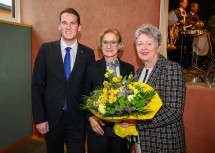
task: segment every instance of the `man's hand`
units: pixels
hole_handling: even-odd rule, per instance
[[[36,124],[36,128],[41,134],[45,134],[45,133],[49,132],[49,126],[48,121],[42,123]]]

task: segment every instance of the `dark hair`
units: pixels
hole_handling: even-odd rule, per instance
[[[194,2],[193,1],[190,5],[190,8],[192,8],[196,5],[198,5],[198,3]]]
[[[77,16],[78,25],[80,25],[80,17],[78,13],[75,9],[71,8],[67,8],[61,12],[59,16],[59,20],[61,23],[61,18],[62,14],[67,13],[73,14],[73,15]]]

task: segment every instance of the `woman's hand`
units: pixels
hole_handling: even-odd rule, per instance
[[[136,120],[124,120],[120,122],[120,125],[124,128],[131,126],[136,124]]]
[[[103,128],[102,130],[101,125],[104,126],[105,125],[98,117],[94,116],[90,116],[89,119],[90,124],[92,128],[92,130],[101,135],[105,134],[104,133]]]

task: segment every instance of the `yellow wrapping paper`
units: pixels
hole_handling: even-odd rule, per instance
[[[121,126],[119,122],[123,120],[127,120],[131,119],[136,120],[141,120],[152,119],[161,107],[162,106],[162,102],[159,96],[156,92],[152,99],[144,108],[144,110],[149,111],[147,114],[143,115],[133,115],[118,117],[105,117],[96,113],[92,111],[93,115],[94,114],[101,119],[102,119],[109,122],[116,122],[114,126],[114,130],[115,134],[123,138],[127,136],[133,135],[136,136],[138,135],[138,131],[136,130],[136,126],[134,125],[130,126],[125,128]],[[140,85],[146,89],[144,90],[152,90],[154,89],[150,86],[144,83],[143,83]],[[139,81],[138,84],[140,84]]]

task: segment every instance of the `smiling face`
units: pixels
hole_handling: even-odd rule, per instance
[[[117,58],[118,48],[119,50],[120,44],[119,45],[118,40],[117,36],[114,33],[110,32],[106,33],[105,33],[102,39],[101,44],[101,50],[106,60],[110,62],[115,61]]]
[[[158,43],[156,42],[155,41],[152,37],[145,34],[141,34],[137,39],[136,44],[136,48],[138,56],[143,62],[146,68],[149,68],[154,66],[157,61],[159,57],[160,49],[160,47],[158,47]]]
[[[61,20],[58,28],[61,34],[63,39],[67,45],[72,45],[76,40],[77,33],[81,30],[81,26],[78,24],[77,17],[76,15],[69,13],[63,13],[61,16]]]

